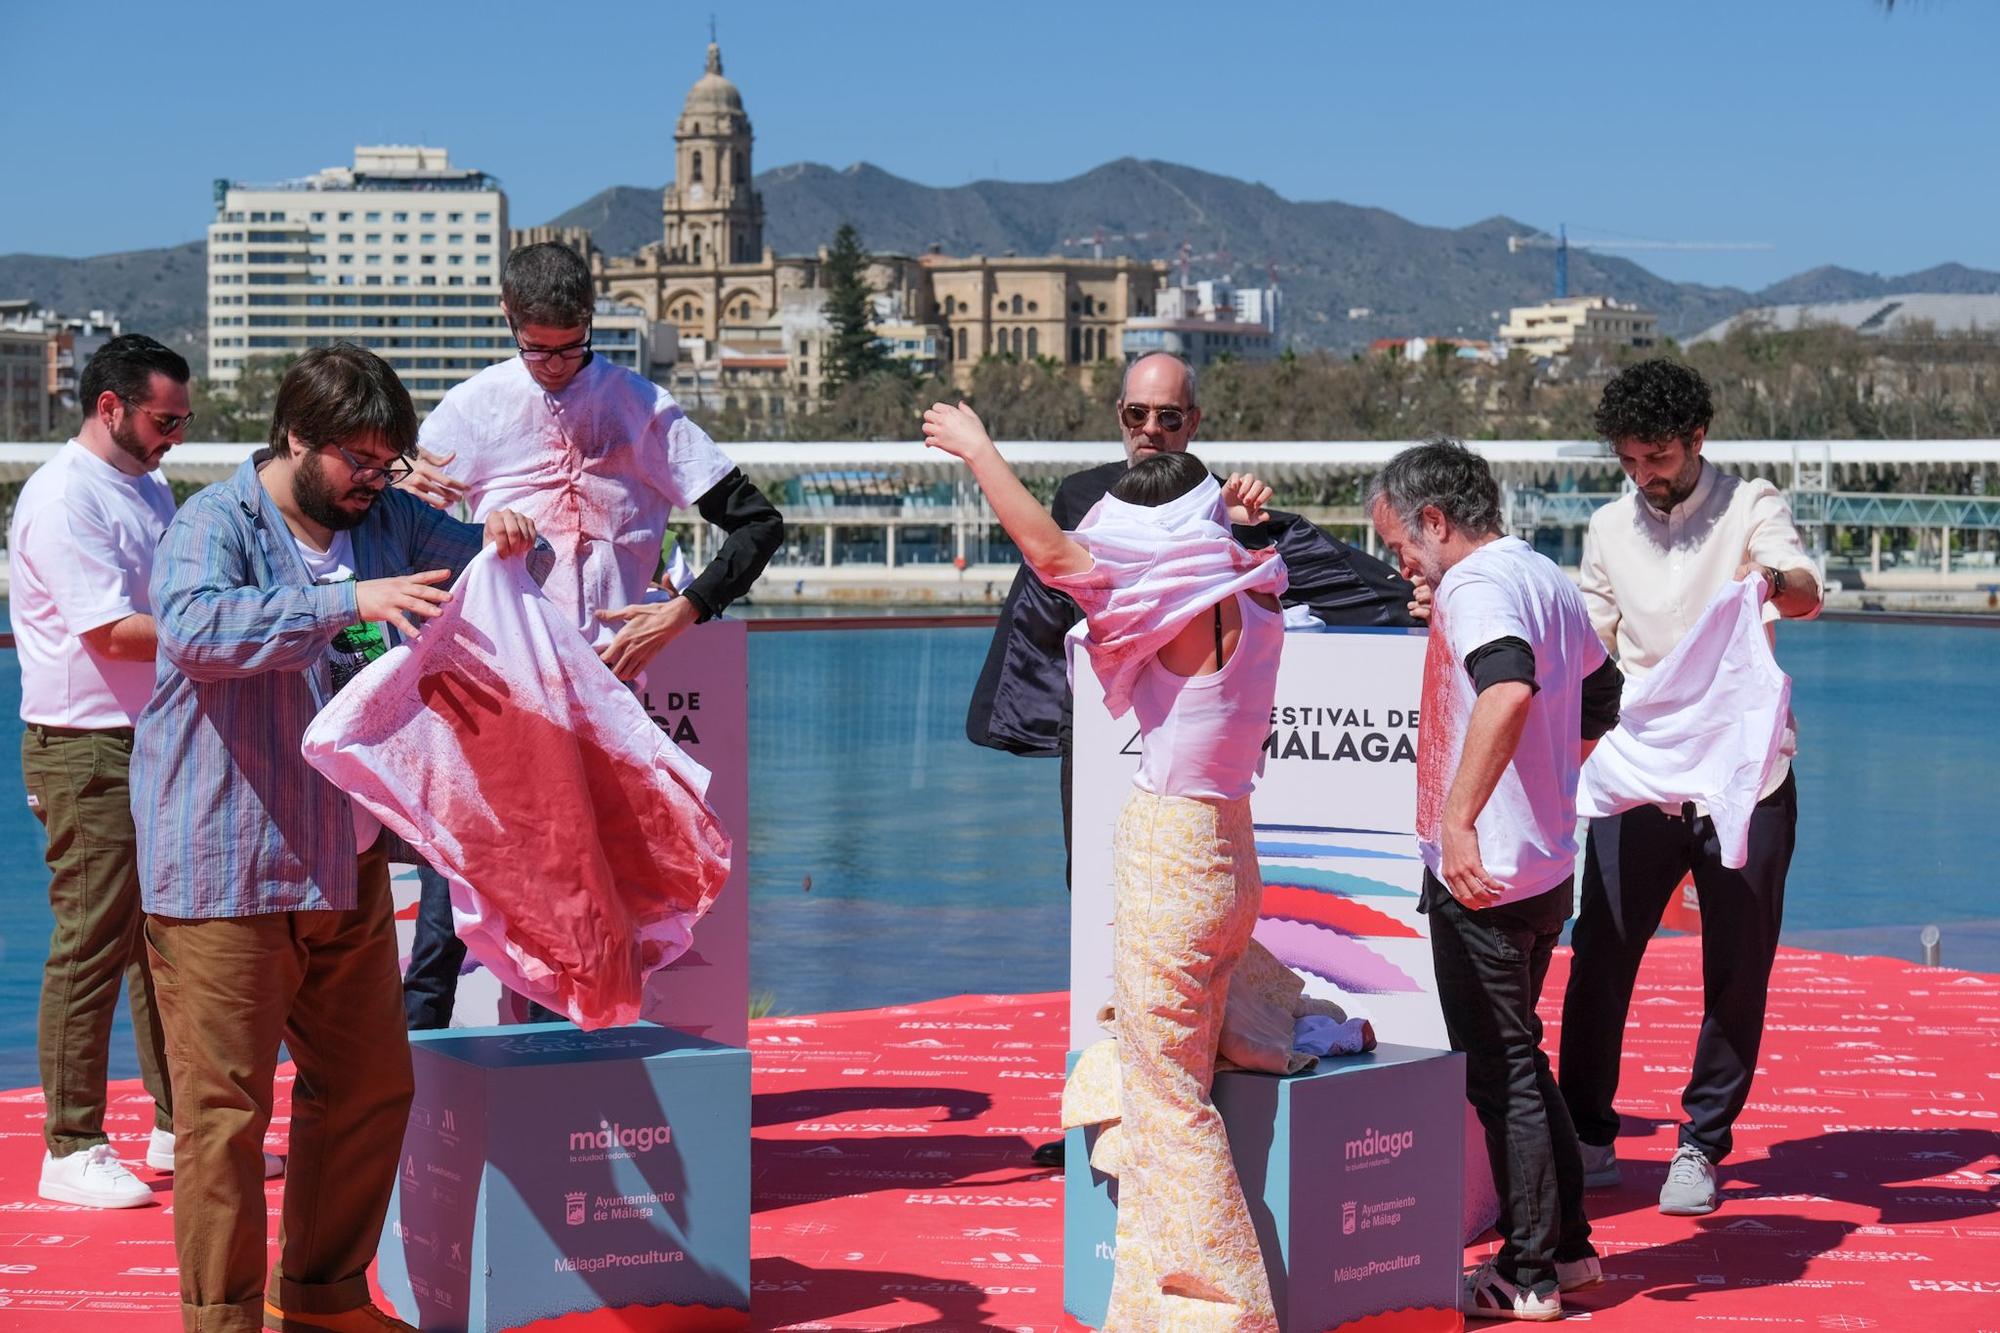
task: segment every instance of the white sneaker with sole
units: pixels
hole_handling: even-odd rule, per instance
[[[152,1132],[145,1160],[147,1166],[162,1173],[172,1173],[175,1169],[175,1135],[171,1132],[155,1128]],[[283,1175],[285,1168],[285,1159],[267,1152],[263,1154],[265,1179],[272,1179]]]
[[[153,1191],[136,1177],[119,1159],[110,1145],[106,1143],[91,1146],[60,1158],[45,1153],[38,1189],[39,1196],[46,1200],[88,1207],[113,1209],[146,1206],[156,1202]]]
[[[1667,1215],[1704,1215],[1716,1211],[1717,1197],[1714,1165],[1697,1149],[1683,1144],[1677,1151],[1669,1165],[1667,1177],[1660,1194],[1659,1211]]]
[[[1603,1285],[1604,1279],[1600,1258],[1594,1254],[1574,1261],[1557,1261],[1555,1265],[1559,1291],[1565,1293],[1593,1288]]]
[[[1614,1145],[1595,1145],[1579,1142],[1580,1155],[1584,1174],[1585,1189],[1607,1188],[1619,1185],[1622,1179]]]
[[[1527,1321],[1552,1321],[1562,1317],[1561,1293],[1553,1286],[1545,1293],[1539,1294],[1532,1288],[1520,1286],[1500,1276],[1495,1270],[1493,1261],[1489,1260],[1464,1275],[1460,1310],[1467,1319],[1509,1319]]]

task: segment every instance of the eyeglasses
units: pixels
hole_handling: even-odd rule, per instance
[[[399,458],[386,465],[367,464],[339,445],[321,446],[339,454],[349,466],[354,482],[366,484],[385,478],[390,485],[394,485],[411,475],[414,469],[410,462]]]
[[[538,364],[581,356],[590,350],[592,338],[592,325],[586,322],[584,338],[576,342],[552,348],[532,347],[519,341],[518,330],[514,330],[518,350],[523,360],[530,363]]]
[[[1121,408],[1121,420],[1127,428],[1137,430],[1145,427],[1149,419],[1156,416],[1161,429],[1170,434],[1179,432],[1185,423],[1187,410],[1176,406],[1156,406],[1140,403],[1128,403]]]
[[[197,415],[193,412],[178,415],[158,412],[121,395],[118,396],[133,411],[141,413],[151,419],[159,433],[163,435],[170,435],[183,431],[190,426]]]

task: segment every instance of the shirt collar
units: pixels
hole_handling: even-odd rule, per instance
[[[1667,523],[1677,514],[1683,517],[1704,507],[1714,489],[1716,469],[1702,458],[1696,484],[1689,496],[1671,511],[1663,511],[1654,506],[1642,490],[1636,492],[1639,503],[1646,514],[1656,522]]]

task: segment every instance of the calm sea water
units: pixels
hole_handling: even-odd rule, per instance
[[[752,986],[792,1013],[887,1004],[954,993],[1056,990],[1066,985],[1066,910],[1056,764],[980,750],[963,739],[963,709],[989,636],[982,628],[769,632],[750,637]],[[1910,956],[1922,923],[1944,925],[1947,960],[1972,965],[1962,942],[1991,936],[1995,756],[2000,753],[2000,630],[1822,622],[1781,628],[1779,658],[1793,676],[1800,727],[1801,828],[1786,917],[1791,942]],[[49,921],[39,827],[26,810],[19,773],[18,666],[14,653],[0,653],[0,1028],[0,1089],[33,1083],[35,1010]],[[115,1076],[136,1072],[123,1031],[112,1047]]]

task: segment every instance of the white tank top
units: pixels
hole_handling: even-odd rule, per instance
[[[1171,672],[1156,659],[1142,670],[1131,695],[1140,728],[1142,755],[1134,785],[1152,794],[1208,800],[1230,800],[1249,796],[1262,767],[1284,634],[1283,615],[1260,607],[1250,596],[1234,594],[1241,616],[1241,631],[1234,651],[1217,672],[1188,678]]]

